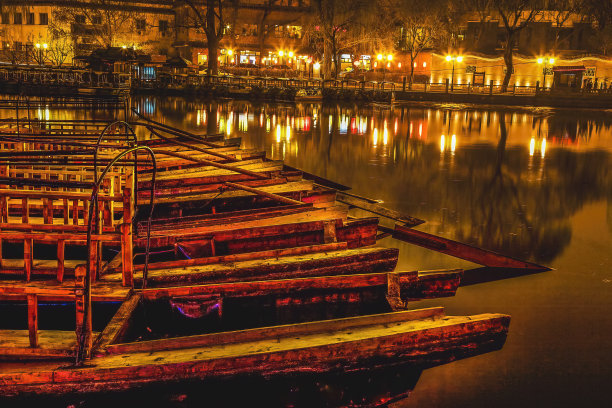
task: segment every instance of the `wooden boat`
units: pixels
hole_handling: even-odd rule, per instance
[[[265,375],[308,372],[318,373],[403,362],[421,368],[499,347],[507,334],[509,315],[447,317],[441,308],[406,311],[410,300],[454,295],[463,273],[459,270],[395,272],[398,250],[373,246],[379,237],[379,218],[349,218],[349,207],[357,207],[411,226],[422,221],[385,208],[379,202],[347,193],[339,194],[333,184],[285,167],[282,162],[266,160],[258,151],[239,149],[236,143],[192,134],[148,120],[141,125],[155,137],[139,150],[123,150],[128,142],[134,144],[133,131],[128,124],[60,122],[28,124],[2,146],[8,151],[21,150],[18,159],[0,155],[0,250],[0,301],[27,302],[27,330],[0,329],[0,358],[19,362],[0,362],[0,396],[102,392],[130,389],[165,382],[213,379],[242,374]],[[76,305],[76,331],[38,329],[38,305],[50,301]],[[122,302],[111,322],[94,330],[91,303]],[[98,179],[102,168],[111,162],[119,165],[102,180]],[[168,321],[182,325],[178,333],[161,330]],[[148,215],[153,197],[157,203],[152,218]],[[39,249],[41,243],[51,248],[52,256]],[[97,194],[93,203],[87,197],[93,187]],[[152,167],[152,152],[159,158],[158,166]],[[67,259],[67,243],[72,247],[72,258]],[[13,250],[15,245],[23,245],[23,254]]]
[[[323,96],[321,95],[302,95],[300,96],[296,95],[294,99],[296,103],[297,102],[322,102],[323,100]]]
[[[346,370],[365,369],[371,366],[393,362],[410,362],[416,367],[426,367],[475,353],[481,348],[488,350],[504,342],[510,316],[491,314],[462,317],[445,316],[442,307],[282,326],[257,328],[237,331],[121,344],[121,336],[106,335],[116,342],[101,345],[85,367],[73,368],[61,363],[33,363],[0,367],[0,393],[5,396],[39,395],[119,391],[156,383],[194,379],[203,380],[247,373],[266,376],[302,372],[324,372],[336,370],[341,367]]]

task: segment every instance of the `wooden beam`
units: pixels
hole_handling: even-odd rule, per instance
[[[469,245],[416,230],[398,225],[396,225],[393,234],[394,238],[426,248],[485,266],[497,268],[524,269],[539,271],[547,271],[552,269],[533,263],[521,260]]]
[[[128,299],[124,301],[111,320],[105,328],[96,339],[92,350],[94,353],[98,350],[103,350],[109,345],[118,342],[125,333],[129,327],[129,323],[132,317],[133,313],[137,307],[142,297],[142,294],[138,293],[131,295]]]
[[[238,297],[261,296],[271,295],[288,296],[308,291],[347,290],[363,288],[385,287],[388,283],[388,275],[395,272],[380,272],[349,275],[338,275],[324,276],[243,282],[208,284],[188,286],[180,286],[153,288],[148,288],[141,292],[146,299],[153,300],[170,297],[184,297],[205,295],[209,296]],[[401,286],[406,288],[417,284],[419,272],[415,271],[408,272],[397,272]]]
[[[36,294],[30,294],[27,296],[28,310],[28,326],[30,347],[35,348],[39,347],[38,336],[38,300]]]
[[[250,176],[251,177],[259,179],[263,179],[270,178],[268,175],[254,172],[249,170],[243,169],[236,166],[228,165],[209,160],[203,159],[196,159],[189,156],[178,153],[165,150],[155,150],[154,153],[159,154],[166,155],[176,157],[187,160],[197,163],[232,171],[238,173]]]
[[[363,198],[359,198],[356,196],[347,194],[342,192],[337,192],[337,201],[341,202],[350,206],[362,209],[363,210],[389,218],[395,221],[404,223],[409,226],[415,226],[424,223],[425,221],[382,206],[378,203],[372,203]]]
[[[277,201],[289,204],[298,205],[309,206],[313,206],[310,204],[304,203],[300,201],[291,199],[283,196],[265,191],[264,190],[251,187],[241,184],[230,182],[224,182],[225,185],[233,188],[242,190],[270,198]]]

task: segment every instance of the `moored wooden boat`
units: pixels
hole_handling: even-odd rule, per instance
[[[383,365],[390,362],[408,362],[417,367],[427,367],[500,346],[504,340],[509,326],[509,315],[488,314],[465,317],[445,316],[442,308],[426,309],[273,327],[268,327],[178,338],[108,345],[84,367],[71,368],[61,364],[26,364],[16,367],[8,366],[0,370],[0,394],[7,396],[102,392],[131,389],[154,383],[225,377],[245,373],[263,375],[273,375],[304,372],[326,372],[341,369],[365,369],[373,365]]]
[[[0,281],[0,300],[17,303],[28,316],[27,330],[1,329],[0,358],[19,362],[0,363],[0,396],[102,392],[124,390],[159,383],[220,378],[242,374],[261,375],[332,372],[341,369],[366,369],[373,365],[403,362],[421,368],[499,347],[507,334],[509,315],[445,316],[441,308],[405,311],[410,300],[454,295],[462,274],[461,270],[395,272],[398,250],[374,247],[379,227],[378,218],[351,218],[348,205],[413,226],[422,221],[383,207],[378,202],[346,193],[339,197],[345,204],[336,204],[337,187],[316,178],[304,179],[303,174],[262,156],[260,151],[240,149],[235,141],[208,138],[149,121],[144,126],[154,137],[138,155],[124,148],[135,141],[129,125],[112,125],[103,139],[104,124],[57,124],[29,126],[32,139],[11,141],[8,150],[25,149],[16,164],[7,154],[1,157],[7,165],[0,191],[0,248],[23,243],[23,254],[0,257],[0,272],[11,277]],[[76,331],[38,329],[39,303],[55,301],[76,306]],[[123,302],[109,324],[92,329],[92,302]],[[106,174],[105,183],[93,186],[103,167],[112,162],[122,167]],[[76,242],[80,248],[78,259],[65,260],[65,246]],[[58,260],[44,258],[36,244],[50,245]],[[156,204],[149,230],[150,202],[155,186]],[[167,322],[179,322],[179,332],[164,331]],[[36,183],[36,190],[18,191],[11,187]],[[53,168],[41,164],[51,151]],[[93,157],[89,148],[106,142]],[[87,199],[92,189],[99,194],[91,202]],[[58,169],[65,180],[52,178]],[[150,262],[143,266],[144,253]],[[60,189],[49,193],[47,187]]]

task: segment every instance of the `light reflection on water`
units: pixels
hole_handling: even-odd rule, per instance
[[[540,110],[481,110],[476,108],[407,106],[397,107],[374,106],[366,107],[346,106],[254,104],[236,101],[209,103],[190,102],[180,99],[157,100],[146,98],[135,106],[143,112],[152,104],[157,107],[155,119],[201,133],[223,132],[227,137],[242,137],[243,146],[265,150],[269,158],[284,160],[290,165],[351,187],[356,193],[383,200],[388,206],[426,220],[423,230],[520,257],[546,263],[561,255],[571,240],[569,217],[587,203],[605,199],[611,189],[612,180],[608,172],[612,147],[612,117],[589,110],[575,115],[568,111]],[[415,261],[410,267],[435,267]]]

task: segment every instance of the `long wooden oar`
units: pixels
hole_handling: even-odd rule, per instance
[[[492,268],[525,269],[535,271],[546,271],[551,270],[551,268],[499,254],[495,252],[483,249],[409,228],[396,224],[392,236],[397,239],[429,249]]]

